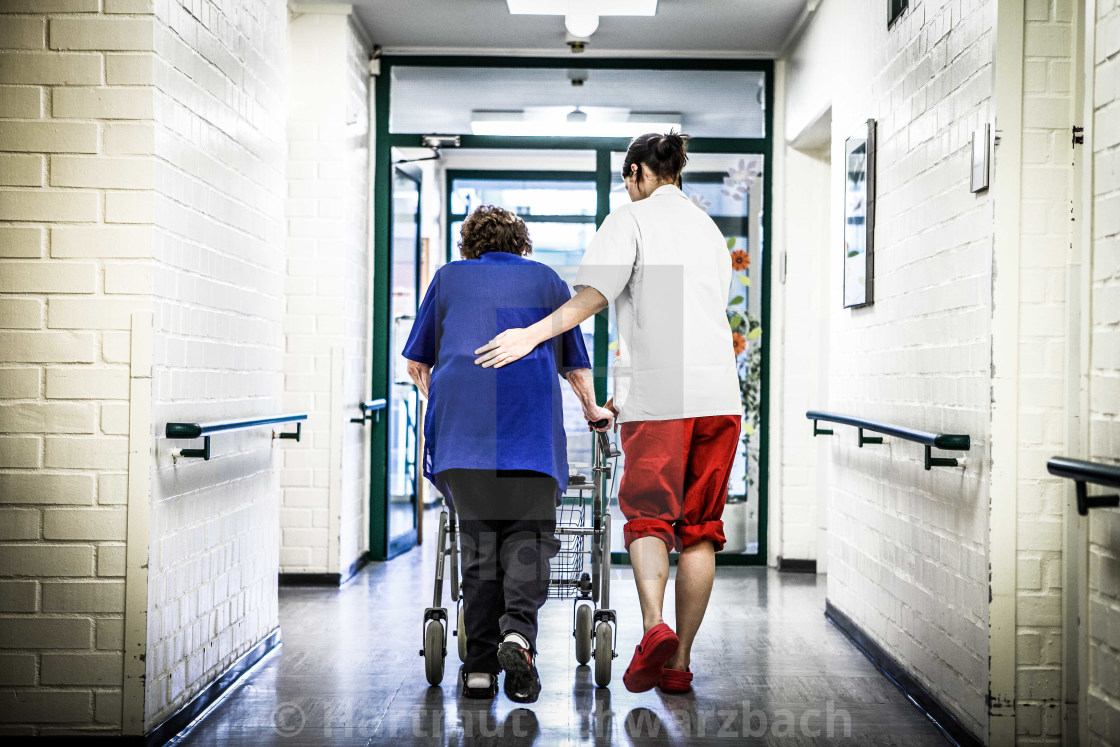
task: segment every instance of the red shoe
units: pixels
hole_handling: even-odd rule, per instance
[[[684,693],[691,690],[691,683],[693,679],[693,675],[689,668],[684,671],[671,669],[666,667],[662,670],[660,682],[658,683],[661,690],[668,693]]]
[[[667,624],[662,623],[655,626],[645,633],[641,642],[636,648],[631,662],[624,675],[623,680],[626,689],[635,693],[647,691],[653,688],[661,678],[664,665],[675,653],[679,644],[678,636]]]

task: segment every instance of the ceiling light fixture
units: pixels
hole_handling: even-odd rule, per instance
[[[573,36],[586,39],[597,30],[600,16],[655,16],[657,8],[657,0],[506,0],[509,13],[516,15],[564,15],[566,29]]]
[[[655,16],[657,8],[657,0],[595,0],[592,4],[595,13],[601,16],[609,15],[616,16]],[[569,7],[579,0],[506,0],[510,14],[547,15],[566,15],[570,12]]]
[[[599,16],[595,13],[586,11],[582,9],[575,12],[571,12],[565,15],[565,27],[567,31],[575,37],[588,38],[596,31],[599,25]]]
[[[650,132],[666,132],[681,129],[681,114],[673,112],[630,112],[624,108],[610,107],[530,107],[524,110],[501,111],[483,110],[472,111],[471,125],[472,133],[478,135],[515,136],[604,137],[633,137]]]

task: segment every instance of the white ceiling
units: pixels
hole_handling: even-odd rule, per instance
[[[660,0],[655,17],[601,17],[598,30],[592,36],[585,55],[758,57],[775,58],[803,11],[806,0]],[[372,39],[388,53],[468,53],[571,54],[566,45],[563,17],[559,16],[510,15],[504,0],[349,0]]]

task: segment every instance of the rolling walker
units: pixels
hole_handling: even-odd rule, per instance
[[[604,432],[596,432],[592,449],[591,480],[582,474],[570,475],[566,492],[557,511],[556,533],[560,543],[559,553],[551,560],[548,598],[573,600],[573,631],[577,663],[584,666],[594,659],[595,683],[602,688],[610,684],[612,661],[616,657],[617,627],[616,613],[610,606],[610,526],[608,482],[612,475],[613,463],[620,453]],[[459,532],[454,511],[449,508],[441,511],[436,545],[437,557],[434,583],[433,606],[425,609],[423,621],[423,647],[419,653],[424,659],[427,682],[434,687],[443,680],[449,622],[448,610],[442,606],[445,568],[450,560],[450,596],[456,607],[455,634],[460,661],[466,661],[467,643],[459,577]]]

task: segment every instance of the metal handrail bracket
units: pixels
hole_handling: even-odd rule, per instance
[[[251,429],[286,423],[296,423],[295,432],[279,432],[276,438],[300,441],[302,432],[302,422],[308,418],[307,413],[291,413],[277,416],[236,420],[218,421],[206,423],[169,422],[165,426],[165,437],[169,439],[191,439],[204,438],[203,448],[182,448],[177,456],[184,458],[200,458],[208,461],[211,455],[210,440],[212,434]]]
[[[1088,496],[1087,484],[1091,483],[1108,487],[1120,487],[1120,466],[1063,457],[1052,457],[1047,464],[1048,471],[1055,476],[1064,477],[1075,481],[1077,498],[1078,513],[1083,516],[1087,515],[1090,508],[1111,508],[1120,506],[1120,495]]]
[[[927,471],[936,466],[953,467],[960,466],[960,462],[955,458],[933,456],[932,448],[954,451],[969,451],[971,446],[970,436],[966,434],[938,434],[836,413],[811,410],[806,412],[806,418],[813,422],[813,435],[833,435],[833,430],[819,428],[818,421],[832,422],[857,427],[857,445],[861,448],[866,444],[881,444],[885,442],[882,436],[865,436],[864,432],[869,431],[900,439],[923,444],[925,448],[924,459],[924,466]]]
[[[359,417],[349,419],[351,423],[365,424],[372,419],[375,423],[380,421],[380,412],[387,408],[387,400],[383,398],[369,401],[364,401],[359,403],[359,408],[362,415]]]

